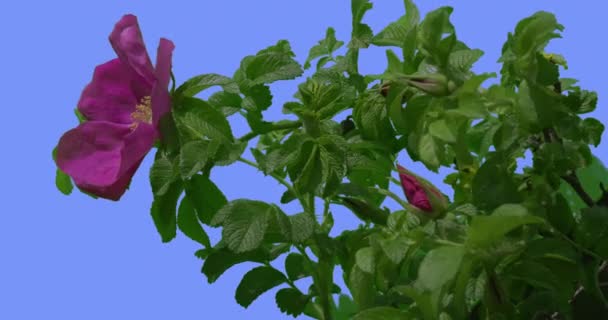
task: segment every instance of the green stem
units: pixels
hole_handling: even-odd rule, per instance
[[[296,194],[295,191],[291,185],[286,180],[279,176],[274,173],[270,173],[270,177],[271,176],[281,184],[285,186],[289,191],[295,194]],[[238,161],[249,165],[261,171],[260,167],[255,163],[242,157],[239,157]]]
[[[391,176],[390,178],[389,176],[390,181],[399,186],[402,187],[402,185],[400,181],[395,178]]]
[[[463,244],[454,242],[452,241],[441,239],[435,239],[434,242],[438,244],[452,246],[459,247],[463,247]]]
[[[290,279],[287,277],[285,277],[286,282],[290,287],[299,291],[300,291],[298,287],[296,287],[294,282]],[[269,261],[264,261],[263,264],[264,265],[268,267],[272,267],[273,268]]]
[[[288,121],[290,122],[277,123],[271,124],[268,129],[263,132],[257,132],[253,131],[246,134],[240,138],[238,140],[242,142],[251,140],[261,134],[273,131],[299,128],[302,124],[302,122],[300,121]]]
[[[410,210],[411,206],[406,202],[398,196],[392,192],[386,189],[378,188],[372,188],[373,190],[378,192],[378,193],[382,194],[391,198],[401,205],[404,209]]]
[[[301,204],[305,212],[311,211],[306,208],[308,208],[307,204],[297,192],[293,187],[291,184],[281,177],[274,173],[270,173],[269,175],[275,179],[278,182],[283,185],[292,193],[297,197]],[[238,161],[249,165],[255,168],[260,171],[262,171],[258,165],[257,164],[242,157],[239,157]],[[313,209],[312,214],[314,217],[314,205],[313,203]],[[315,220],[316,222],[316,217]]]
[[[315,195],[312,193],[308,194],[307,196],[308,210],[311,216],[314,220],[315,221],[317,221],[315,213]]]
[[[319,295],[319,302],[320,302],[323,315],[323,320],[332,320],[332,307],[333,301],[331,291],[331,287],[333,283],[333,265],[331,262],[331,258],[323,254],[323,249],[319,247],[319,253],[318,262],[315,269],[315,264],[306,253],[305,248],[300,245],[296,245],[297,250],[302,254],[313,271],[313,281]],[[319,245],[318,241],[316,245]],[[322,269],[326,268],[326,270]]]
[[[602,258],[593,252],[581,246],[577,243],[571,239],[565,234],[555,229],[551,229],[551,232],[557,235],[569,243],[580,251],[596,259],[601,260],[602,260]]]

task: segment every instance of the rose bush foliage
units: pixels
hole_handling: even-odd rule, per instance
[[[58,189],[69,195],[73,184],[89,195],[118,201],[147,152],[156,145],[156,157],[149,174],[154,198],[150,212],[163,242],[171,241],[179,230],[202,246],[195,254],[203,260],[202,272],[212,284],[229,268],[244,261],[260,264],[245,274],[235,293],[236,302],[245,307],[267,291],[277,287],[276,306],[287,315],[326,319],[599,319],[608,317],[605,280],[608,276],[608,172],[589,147],[599,145],[605,125],[594,118],[581,116],[596,109],[597,94],[577,86],[574,79],[560,78],[560,69],[568,66],[564,57],[543,50],[564,28],[551,13],[540,11],[520,21],[503,46],[499,84],[482,85],[496,73],[475,74],[470,69],[483,53],[459,41],[450,19],[452,8],[443,6],[421,18],[413,1],[404,0],[405,14],[376,33],[361,20],[372,5],[369,0],[351,0],[353,27],[349,43],[336,39],[334,29],[328,28],[325,37],[311,49],[303,67],[296,59],[285,39],[243,59],[234,75],[202,74],[168,90],[173,42],[161,38],[155,67],[151,65],[135,16],[125,15],[116,25],[109,39],[118,57],[97,67],[77,106],[82,123],[62,136],[55,152]],[[239,161],[252,166],[284,185],[284,195],[274,204],[252,199],[227,199],[213,181],[212,169]],[[300,83],[292,101],[283,104],[283,111],[296,116],[298,120],[264,121],[263,112],[273,105],[269,83],[300,78],[306,68],[312,73]],[[397,164],[397,156],[405,154],[435,173],[441,167],[451,169],[444,181],[454,189],[451,199],[422,177]],[[358,55],[369,46],[386,47],[387,67],[383,74],[365,75],[358,70]],[[345,207],[362,221],[359,227],[331,237],[337,207]],[[235,139],[228,118],[244,116],[252,132]],[[221,227],[222,239],[212,245],[205,230]],[[302,212],[284,212],[280,205],[298,201]],[[347,288],[337,286],[333,277],[336,267],[342,271]],[[214,85],[222,88],[205,100],[195,96]],[[383,206],[388,197],[402,208],[394,212]],[[515,170],[526,153],[532,154],[530,164]],[[391,182],[404,190],[401,196],[388,190]],[[299,280],[312,279],[312,285],[304,291]],[[272,262],[281,256],[286,256],[283,268]],[[314,207],[317,199],[323,200],[323,208]]]

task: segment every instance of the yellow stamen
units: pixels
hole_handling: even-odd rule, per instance
[[[142,122],[150,124],[152,123],[151,96],[146,96],[141,99],[139,104],[136,105],[135,110],[131,115],[133,122],[131,125],[131,129],[134,130],[137,128],[138,124]]]

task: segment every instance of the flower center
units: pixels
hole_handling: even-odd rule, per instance
[[[138,124],[142,122],[150,124],[152,123],[151,96],[146,96],[141,99],[139,104],[136,105],[135,110],[131,115],[132,121],[133,119],[133,124],[131,125],[131,129],[134,130],[137,128]]]

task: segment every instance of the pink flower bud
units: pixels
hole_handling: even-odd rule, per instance
[[[397,164],[397,166],[399,173],[401,184],[408,202],[415,207],[429,214],[433,217],[436,217],[442,214],[446,211],[448,204],[448,198],[440,192],[436,187],[426,180],[416,175]]]

